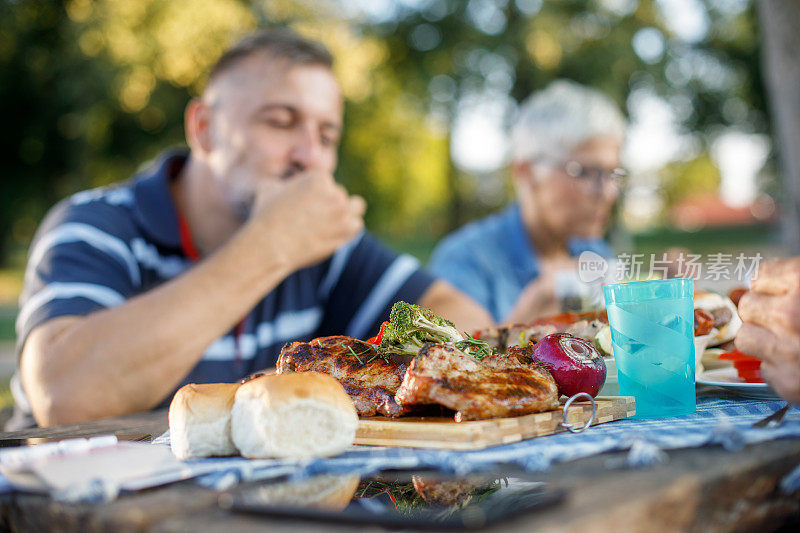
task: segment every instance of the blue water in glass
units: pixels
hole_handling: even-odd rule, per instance
[[[690,280],[656,280],[614,285],[604,287],[615,360],[618,371],[620,394],[636,397],[636,418],[667,417],[695,413],[696,401],[695,391],[693,329],[694,308],[692,299],[693,287]]]

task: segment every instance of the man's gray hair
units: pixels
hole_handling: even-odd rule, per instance
[[[621,112],[611,99],[598,91],[567,80],[556,80],[543,90],[533,94],[521,104],[518,117],[511,131],[512,160],[518,162],[553,158],[558,159],[563,158],[583,143],[595,137],[610,137],[622,144],[625,136],[626,122]]]
[[[324,45],[316,41],[305,38],[288,28],[272,28],[259,30],[246,35],[237,42],[220,57],[212,68],[208,77],[208,83],[221,74],[248,57],[256,53],[264,53],[272,58],[286,61],[290,66],[299,65],[320,65],[332,69],[333,57]]]

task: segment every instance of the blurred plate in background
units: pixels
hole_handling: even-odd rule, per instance
[[[761,399],[779,399],[779,396],[765,383],[748,383],[744,382],[738,377],[737,372],[734,368],[730,367],[704,371],[699,374],[696,379],[697,384],[707,385],[719,387],[735,393],[743,397]]]

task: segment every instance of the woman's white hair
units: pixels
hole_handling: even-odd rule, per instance
[[[608,97],[600,92],[567,80],[556,80],[543,90],[528,97],[520,106],[518,117],[511,131],[512,159],[516,162],[563,158],[583,143],[595,137],[603,137],[615,139],[622,145],[625,136],[626,122],[622,114],[614,102]]]

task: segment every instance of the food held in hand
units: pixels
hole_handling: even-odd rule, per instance
[[[537,344],[533,351],[533,360],[547,367],[558,385],[559,393],[569,396],[582,392],[589,393],[593,398],[597,395],[605,382],[606,376],[606,366],[602,357],[594,346],[585,340],[566,333],[556,333],[546,337]]]

